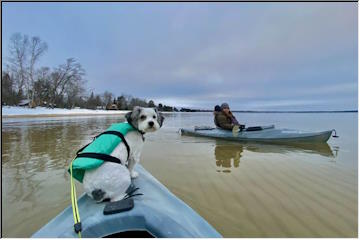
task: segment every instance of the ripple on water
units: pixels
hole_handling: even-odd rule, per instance
[[[178,114],[167,114],[162,130],[147,135],[141,159],[142,165],[175,194],[193,208],[220,232],[224,237],[357,237],[357,138],[355,129],[358,114],[320,114],[316,115],[302,114],[239,114],[236,116],[248,125],[268,125],[273,120],[276,126],[308,130],[329,129],[335,128],[342,139],[330,139],[328,144],[298,146],[245,143],[236,143],[211,139],[182,136],[178,133],[178,128],[199,125],[212,125],[212,113]],[[3,202],[3,229],[5,237],[28,237],[62,210],[69,205],[69,177],[67,170],[70,161],[78,149],[91,141],[93,136],[106,129],[110,124],[124,120],[118,117],[102,116],[75,118],[70,117],[15,120],[4,123],[2,132]],[[83,188],[79,183],[78,189],[79,195]]]

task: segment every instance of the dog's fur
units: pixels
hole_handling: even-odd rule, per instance
[[[128,167],[125,166],[128,153],[125,144],[122,142],[116,147],[110,155],[118,158],[123,162],[120,164],[109,162],[105,162],[99,167],[95,169],[86,171],[84,176],[83,183],[86,193],[95,200],[99,202],[103,201],[105,199],[110,199],[110,201],[116,201],[121,199],[125,196],[125,192],[131,184],[131,178],[135,178],[139,175],[134,169],[135,164],[139,162],[142,149],[144,142],[142,133],[153,132],[159,129],[162,125],[164,118],[156,109],[150,108],[135,107],[132,112],[127,113],[125,117],[132,126],[139,131],[131,131],[124,136],[130,148]]]

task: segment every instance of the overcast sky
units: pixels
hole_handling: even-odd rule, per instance
[[[357,109],[357,3],[325,3],[2,3],[3,50],[6,58],[10,35],[16,32],[38,37],[48,43],[49,50],[42,58],[39,66],[54,67],[65,62],[66,58],[73,57],[81,63],[86,71],[87,88],[98,94],[108,90],[117,96],[123,93],[169,105],[212,109],[214,105],[228,102],[233,110],[342,110]]]

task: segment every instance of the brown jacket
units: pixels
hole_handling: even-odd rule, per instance
[[[233,130],[232,129],[234,125],[232,122],[232,121],[231,117],[227,116],[222,112],[216,112],[214,118],[215,125],[221,128],[229,130]]]

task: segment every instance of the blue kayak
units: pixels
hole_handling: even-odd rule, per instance
[[[228,140],[235,141],[244,141],[267,142],[280,142],[284,143],[303,142],[326,142],[330,138],[331,134],[334,130],[331,130],[315,132],[305,131],[289,129],[276,129],[274,125],[264,126],[251,127],[238,132],[234,132],[227,130],[217,128],[209,127],[204,127],[184,128],[180,129],[181,134],[193,136],[204,137],[208,137]]]
[[[137,191],[144,195],[133,197],[134,201],[134,206],[131,210],[110,215],[104,215],[103,212],[106,202],[102,203],[97,203],[85,194],[80,197],[78,201],[78,206],[82,224],[82,237],[91,238],[95,238],[108,236],[113,237],[119,237],[115,234],[130,232],[146,232],[147,236],[157,237],[176,238],[184,237],[189,238],[198,238],[202,237],[211,238],[217,238],[222,237],[212,226],[191,208],[172,193],[141,166],[139,164],[135,167],[140,176],[133,181],[133,186],[141,188]],[[74,230],[74,224],[72,208],[70,206],[62,212],[39,230],[31,236],[35,238],[76,238],[78,237]],[[136,235],[136,237],[144,237],[144,235]]]

